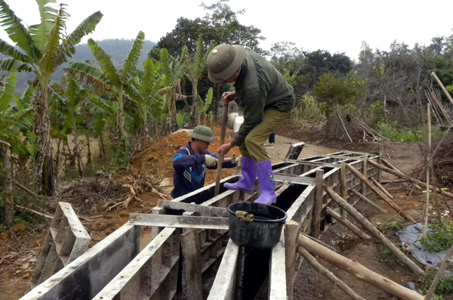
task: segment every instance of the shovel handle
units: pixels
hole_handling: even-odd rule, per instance
[[[221,174],[222,166],[224,158],[224,154],[222,150],[219,156],[217,167],[217,176],[216,181],[215,192],[214,196],[216,196],[219,194],[220,186]],[[221,128],[220,146],[221,145],[223,145],[225,141],[226,126],[228,119],[228,105],[224,106]]]

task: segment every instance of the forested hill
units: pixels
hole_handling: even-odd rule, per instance
[[[112,62],[116,67],[121,68],[121,64],[126,58],[133,44],[134,40],[116,39],[109,39],[105,40],[95,41],[111,58]],[[74,61],[96,63],[96,61],[87,43],[76,45],[76,51],[72,58],[69,59],[70,62]],[[27,86],[27,81],[33,79],[35,75],[28,73],[18,73],[18,77],[16,91],[16,95],[21,95]],[[143,47],[138,66],[141,67],[143,62],[152,48],[156,44],[150,41],[144,41]],[[50,78],[54,81],[60,80],[63,75],[63,68],[67,67],[68,63],[64,63]]]

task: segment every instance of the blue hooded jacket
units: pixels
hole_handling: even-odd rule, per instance
[[[178,149],[174,156],[173,161],[174,172],[173,177],[174,188],[171,194],[173,198],[176,198],[196,190],[204,186],[206,173],[205,156],[206,154],[218,158],[216,155],[207,151],[197,154],[191,149],[191,142]],[[236,167],[236,164],[229,162],[224,162],[222,165],[223,168],[232,168]],[[218,167],[211,167],[208,169],[215,169]]]

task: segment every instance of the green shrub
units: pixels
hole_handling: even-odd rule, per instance
[[[435,293],[440,295],[451,294],[453,293],[453,276],[449,276],[444,274],[440,280],[436,288]],[[429,289],[437,273],[437,271],[433,269],[429,269],[431,270],[427,271],[421,280],[424,286],[424,288],[423,292],[426,293]],[[434,299],[436,298],[431,298]]]
[[[453,244],[453,222],[449,220],[445,219],[441,219],[440,224],[432,224],[428,226],[436,232],[428,233],[426,237],[421,237],[420,240],[421,243],[425,248],[428,252],[435,253],[443,251],[449,249]]]

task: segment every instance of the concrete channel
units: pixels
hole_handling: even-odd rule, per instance
[[[229,237],[226,217],[157,206],[151,215],[132,215],[128,222],[27,293],[21,300],[42,299],[120,300],[141,299],[197,299],[220,300],[263,299],[282,300],[291,299],[294,282],[302,263],[302,259],[285,240],[288,233],[285,225],[278,244],[273,249],[265,250],[237,246]],[[359,201],[359,197],[347,191],[354,189],[366,196],[372,194],[363,183],[345,168],[345,163],[353,166],[368,178],[380,182],[380,170],[367,163],[368,159],[379,162],[379,154],[344,151],[297,160],[293,148],[283,162],[273,165],[277,199],[276,206],[287,212],[287,221],[297,225],[297,232],[311,235],[315,232],[323,233],[328,229],[331,219],[326,217],[326,206],[343,213],[322,189],[322,183],[326,183],[353,205]],[[236,175],[221,180],[220,194],[214,197],[215,183],[171,201],[176,203],[191,204],[209,208],[226,208],[229,204],[241,201],[254,201],[259,194],[228,190],[223,187],[223,183],[237,181],[240,177]],[[188,225],[187,220],[197,216],[203,219],[202,225]],[[152,229],[152,239],[145,242],[141,237],[144,230]],[[314,206],[319,207],[318,212],[314,212]]]

